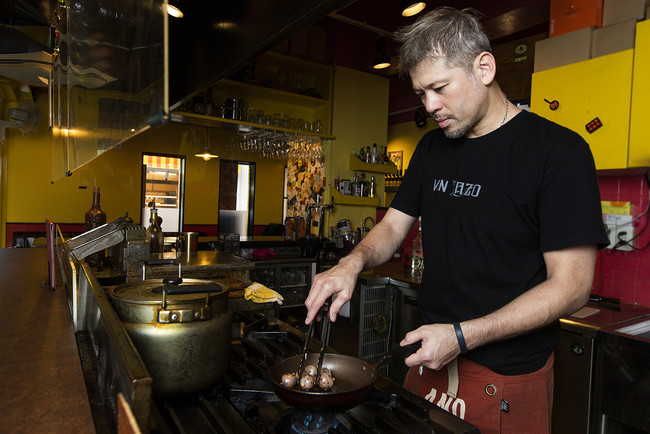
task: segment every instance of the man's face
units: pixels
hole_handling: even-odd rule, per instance
[[[421,100],[426,110],[438,124],[448,138],[459,138],[464,136],[469,138],[481,136],[481,121],[485,115],[484,102],[487,97],[487,90],[474,76],[467,73],[464,69],[457,67],[447,67],[442,60],[428,60],[421,63],[409,73],[415,93]]]

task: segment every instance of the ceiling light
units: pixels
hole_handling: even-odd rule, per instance
[[[423,10],[426,6],[426,2],[418,2],[414,0],[402,0],[400,3],[400,8],[402,16],[408,17],[413,16],[417,14]]]
[[[385,54],[379,54],[375,59],[373,63],[373,68],[376,69],[383,69],[387,68],[391,65],[390,61]]]
[[[200,157],[204,159],[205,161],[209,161],[212,158],[218,158],[218,155],[214,154],[212,154],[210,150],[206,148],[203,152],[204,153],[199,153],[195,154],[196,157]]]
[[[203,151],[194,155],[197,157],[203,158],[206,162],[213,158],[218,158],[218,155],[212,153],[209,146],[209,130],[206,126],[206,130],[205,141],[203,147]],[[191,131],[192,135],[192,141],[193,145],[196,145],[198,141],[194,130],[192,127]]]
[[[381,37],[376,40],[376,56],[373,62],[373,69],[383,69],[387,68],[391,65],[389,57],[386,54],[386,43],[385,38]]]
[[[184,15],[180,8],[177,0],[170,0],[167,2],[166,9],[167,13],[171,16],[177,18],[183,18]]]

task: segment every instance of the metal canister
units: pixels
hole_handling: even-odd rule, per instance
[[[345,239],[348,240],[351,238],[352,234],[352,228],[350,220],[346,219],[342,219],[337,223],[337,227],[338,231],[340,237]]]
[[[225,100],[224,105],[224,118],[228,119],[239,120],[243,120],[244,115],[246,112],[246,104],[244,100],[236,98],[230,98]]]
[[[116,312],[152,377],[154,395],[167,396],[193,393],[222,379],[230,363],[230,341],[232,316],[228,304],[228,287],[216,280],[186,279],[175,281],[148,280],[120,285],[107,291]]]

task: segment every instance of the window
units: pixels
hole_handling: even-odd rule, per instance
[[[162,220],[161,226],[164,232],[182,232],[183,220],[183,204],[185,161],[184,157],[175,155],[149,154],[144,153],[143,158],[143,180],[141,224],[146,227],[149,225],[150,211],[154,203]]]

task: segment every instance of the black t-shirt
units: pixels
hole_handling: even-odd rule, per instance
[[[480,138],[447,139],[439,129],[427,133],[418,144],[391,207],[413,216],[421,216],[425,268],[417,304],[425,323],[448,323],[476,318],[491,313],[547,278],[543,252],[585,244],[607,245],[608,241],[602,220],[600,198],[593,158],[587,144],[578,134],[524,110],[505,125]],[[514,375],[532,372],[542,367],[559,339],[559,321],[550,325],[518,337],[484,346],[471,351],[467,357],[501,374]]]

